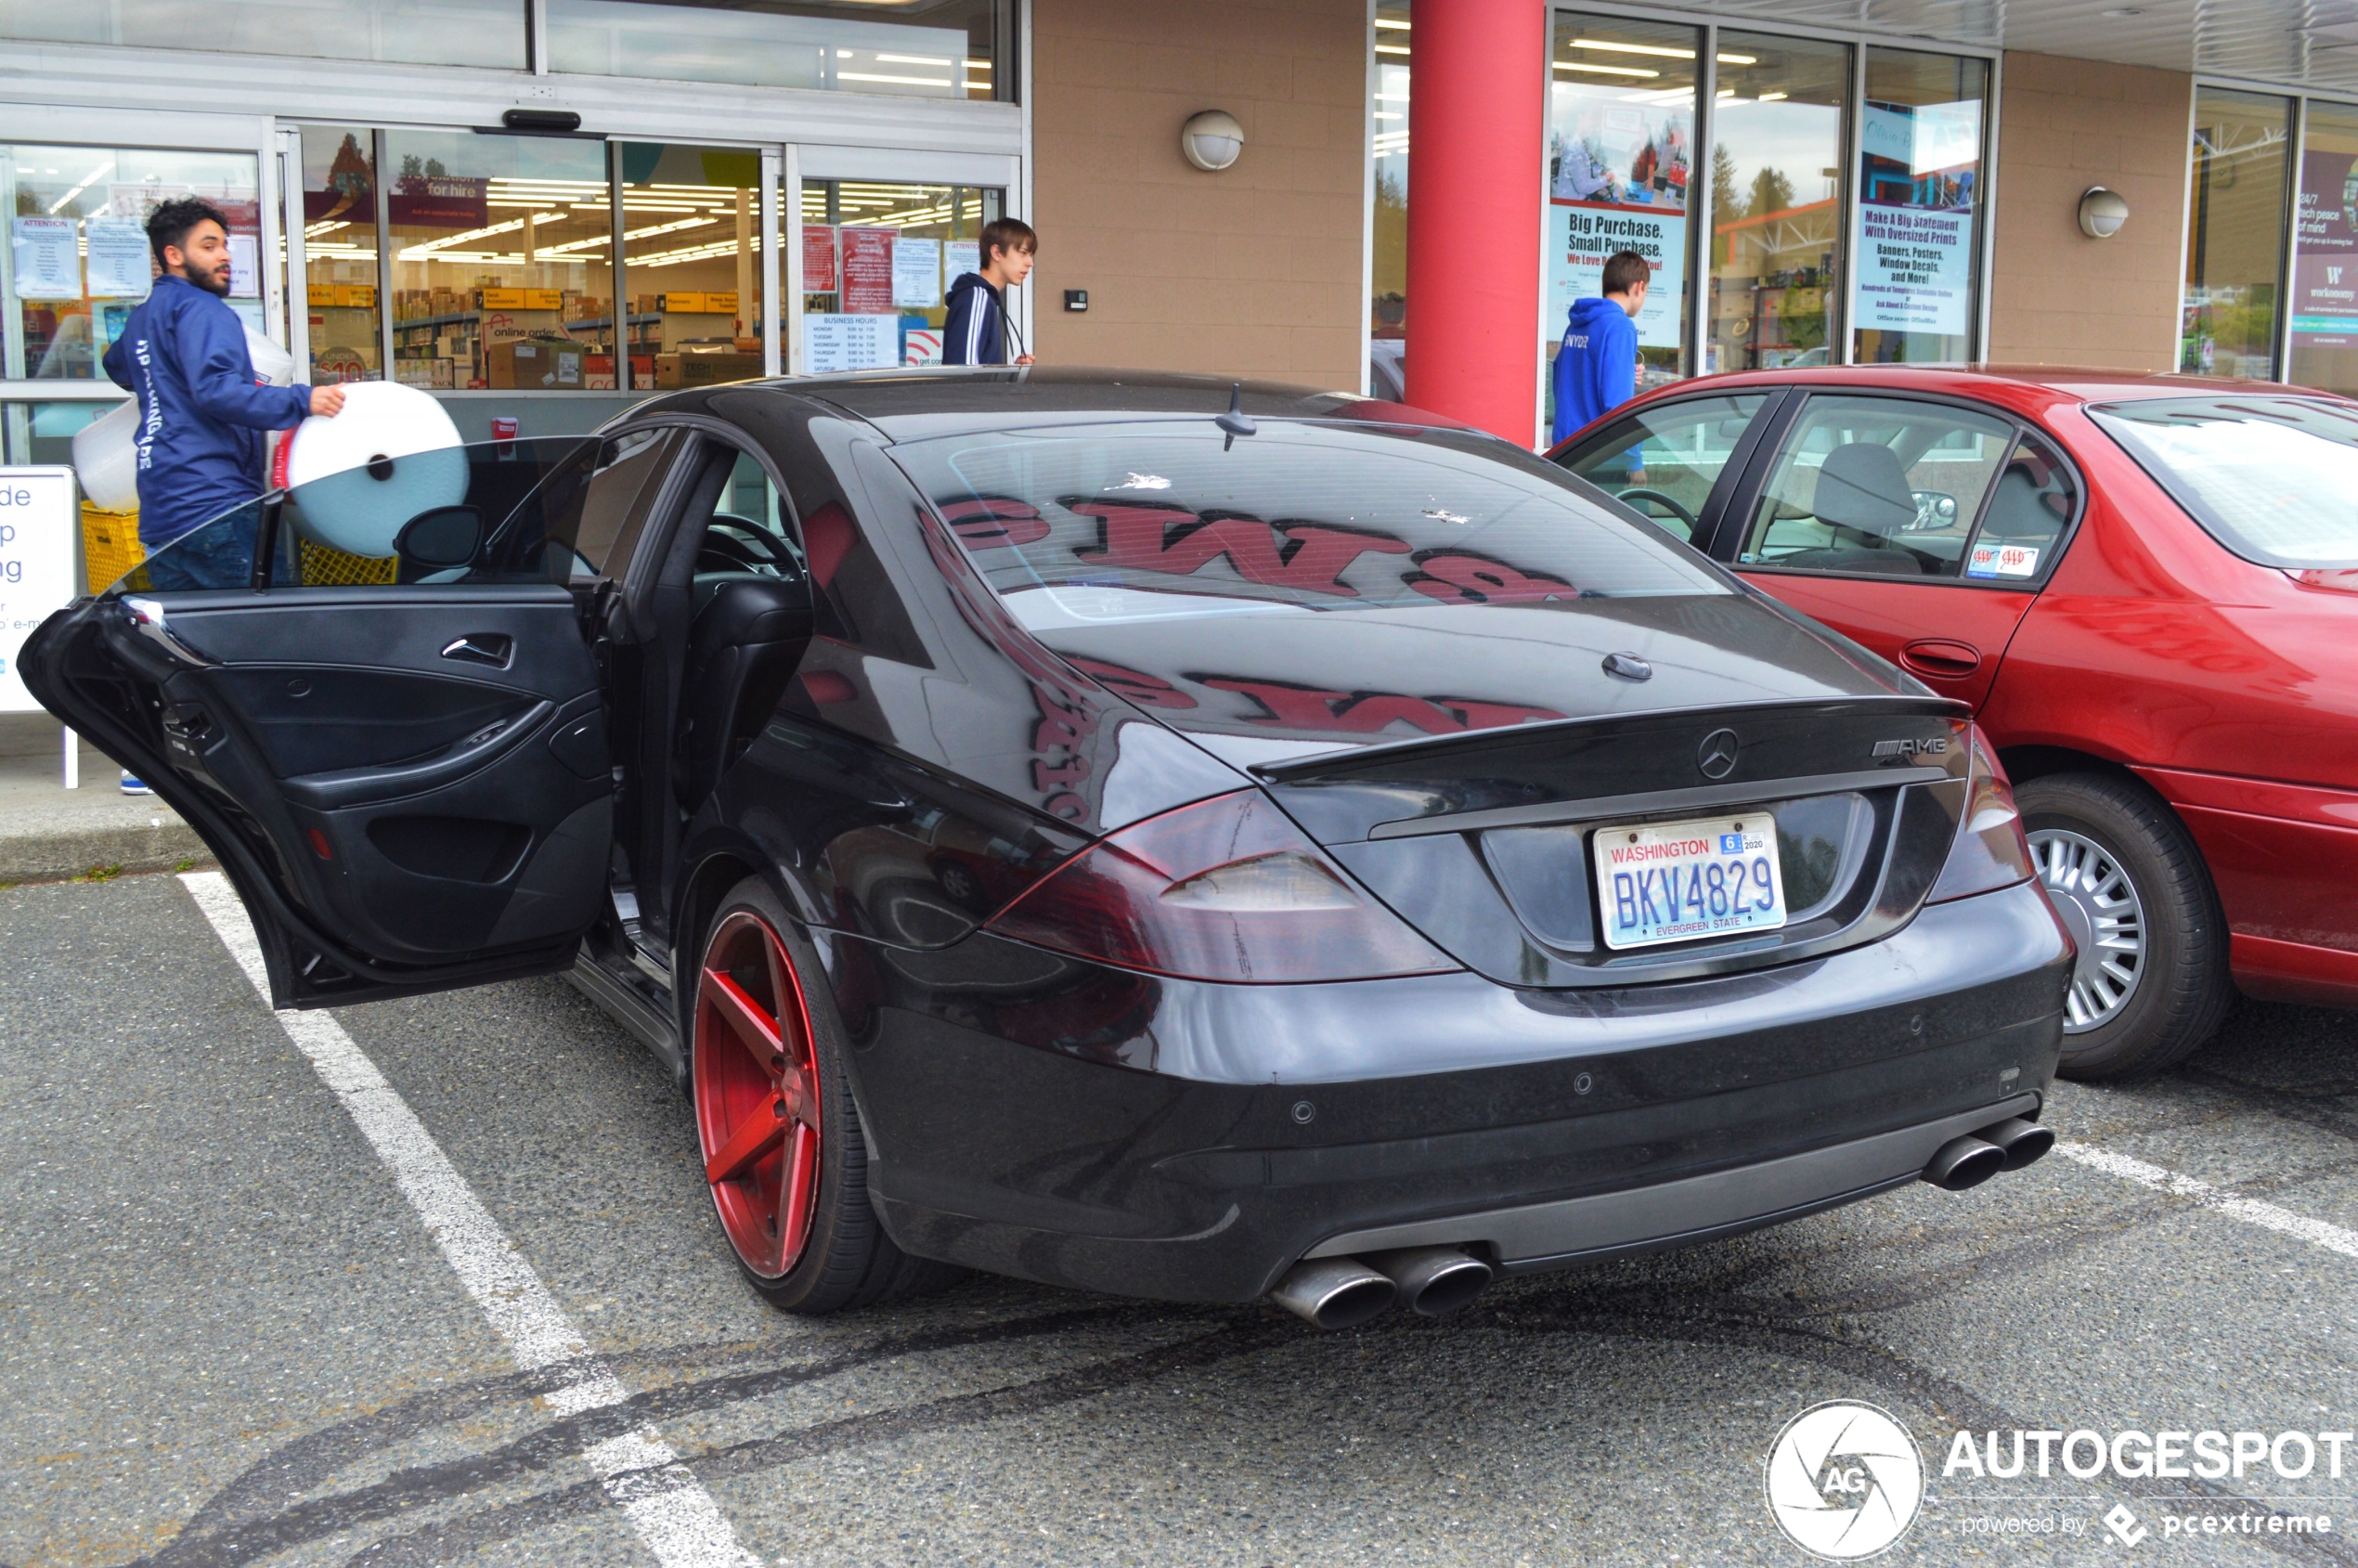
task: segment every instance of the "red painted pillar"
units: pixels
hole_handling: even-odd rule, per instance
[[[1412,0],[1409,183],[1406,220],[1407,322],[1407,398],[1415,404],[1530,446],[1535,441],[1546,88],[1548,38],[1546,0]]]

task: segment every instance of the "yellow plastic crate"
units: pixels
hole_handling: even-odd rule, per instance
[[[110,512],[86,501],[81,504],[86,590],[97,594],[144,563],[145,551],[138,537],[138,515],[136,512]]]
[[[396,581],[397,557],[374,558],[347,553],[298,538],[297,541],[302,586],[392,585]]]

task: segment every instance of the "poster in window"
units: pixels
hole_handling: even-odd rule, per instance
[[[846,314],[889,314],[894,312],[893,248],[898,230],[879,227],[844,227],[840,231],[842,292],[838,308]]]
[[[87,220],[84,236],[88,293],[93,298],[140,300],[149,292],[153,275],[149,240],[142,223],[101,214]]]
[[[901,361],[900,318],[890,314],[807,313],[803,318],[804,370],[814,375],[862,369],[893,368]]]
[[[2352,153],[2310,150],[2302,158],[2291,327],[2294,345],[2300,348],[2358,348],[2358,173]]]
[[[81,261],[77,240],[80,225],[74,217],[17,216],[13,233],[14,293],[21,300],[78,301],[83,298]]]
[[[1969,329],[1982,103],[1967,101],[1916,106],[1868,103],[1862,123],[1861,181],[1857,213],[1858,326],[1862,330],[1962,335]]]
[[[1625,249],[1645,256],[1652,269],[1648,299],[1636,318],[1639,345],[1675,350],[1680,345],[1686,264],[1691,110],[1680,104],[1624,102],[1559,83],[1551,107],[1547,286],[1541,335],[1551,343],[1562,336],[1574,301],[1601,294],[1603,263]]]
[[[802,228],[803,284],[804,292],[815,293],[835,293],[837,286],[836,230],[832,226],[806,226]]]
[[[896,307],[928,309],[941,305],[941,240],[914,238],[903,235],[897,240],[893,253],[893,292]]]

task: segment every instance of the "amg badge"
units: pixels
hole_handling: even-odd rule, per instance
[[[1871,756],[1875,758],[1944,755],[1950,746],[1948,737],[1936,736],[1927,738],[1889,739],[1874,743]]]

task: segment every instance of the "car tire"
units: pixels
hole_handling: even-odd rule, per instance
[[[690,1050],[690,1091],[699,1146],[717,1221],[744,1277],[773,1306],[801,1315],[817,1315],[924,1293],[960,1278],[964,1270],[903,1253],[885,1231],[868,1197],[865,1139],[849,1082],[845,1033],[816,953],[766,884],[748,877],[725,895],[699,947]]]
[[[2216,1033],[2233,999],[2225,924],[2204,861],[2184,827],[2160,798],[2132,781],[2092,772],[2035,777],[2015,790],[2040,880],[2081,949],[2068,998],[2059,1075],[2082,1082],[2127,1080],[2155,1074],[2184,1057]]]

